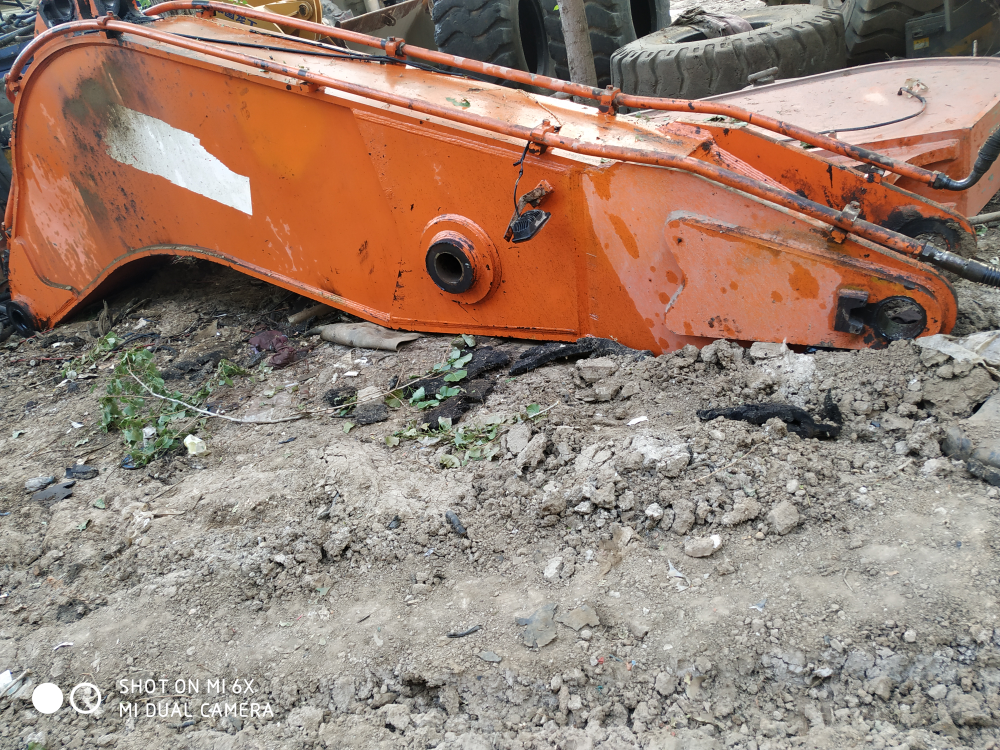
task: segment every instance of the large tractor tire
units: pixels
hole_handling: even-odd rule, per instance
[[[435,28],[434,37],[439,50],[451,54],[542,75],[549,75],[552,71],[540,0],[435,0],[432,10],[432,18]]]
[[[633,41],[670,24],[669,0],[584,0],[584,3],[599,88],[612,84],[611,59],[616,50]],[[547,34],[556,77],[566,80],[570,78],[565,40],[563,34],[557,0],[542,0]]]
[[[845,21],[845,35],[849,58],[852,63],[874,62],[884,60],[889,56],[904,56],[906,52],[905,45],[905,25],[911,18],[928,13],[938,11],[944,7],[941,0],[858,0],[847,0],[840,9]]]
[[[688,26],[671,26],[628,44],[613,55],[611,63],[613,85],[630,94],[671,98],[695,99],[742,89],[749,85],[748,76],[775,67],[779,68],[775,78],[791,78],[812,75],[842,68],[846,62],[843,17],[838,12],[807,5],[786,5],[761,9],[738,14],[751,24],[753,31],[708,40],[700,29]]]

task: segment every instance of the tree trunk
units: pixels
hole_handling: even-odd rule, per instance
[[[560,20],[565,41],[571,81],[593,87],[597,87],[597,78],[585,9],[584,0],[559,0]]]

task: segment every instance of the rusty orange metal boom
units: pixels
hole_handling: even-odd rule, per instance
[[[1000,286],[1000,271],[958,254],[973,237],[967,221],[953,209],[889,183],[897,178],[938,190],[964,190],[984,176],[992,181],[1000,136],[988,138],[973,168],[956,162],[952,176],[720,102],[652,99],[576,85],[241,6],[242,15],[334,39],[327,44],[262,32],[215,17],[233,6],[198,0],[175,0],[155,6],[146,20],[118,0],[120,20],[97,0],[76,6],[74,17],[39,34],[14,64],[5,84],[16,109],[12,141],[14,179],[4,223],[9,245],[10,315],[22,331],[48,328],[105,291],[121,271],[148,257],[176,255],[211,259],[391,328],[566,340],[594,334],[657,353],[718,337],[852,348],[951,330],[957,313],[954,291],[935,266],[984,283]],[[485,81],[492,78],[594,100],[594,108]],[[677,113],[668,121],[617,113],[621,107]],[[363,44],[386,53],[365,56],[337,44]],[[470,78],[427,68],[427,62],[478,76]],[[178,9],[197,9],[201,17],[161,15]],[[733,118],[727,123],[693,121],[705,115]],[[801,142],[824,150],[825,159],[799,146]],[[978,119],[1000,118],[1000,104]]]

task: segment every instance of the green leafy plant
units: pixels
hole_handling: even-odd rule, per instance
[[[475,338],[464,333],[453,341],[453,346],[446,361],[434,365],[428,375],[445,373],[443,379],[446,384],[441,386],[436,393],[428,393],[425,387],[421,386],[411,393],[407,400],[411,405],[423,410],[438,406],[447,399],[457,395],[462,391],[460,387],[447,385],[447,383],[457,383],[468,377],[468,371],[464,368],[472,358],[472,352],[463,353],[462,346],[475,347]],[[388,393],[384,402],[391,408],[400,408],[406,398],[404,387]]]
[[[114,331],[110,331],[98,339],[91,348],[87,350],[84,354],[68,363],[62,370],[62,376],[75,378],[77,373],[84,371],[97,361],[109,355],[123,340],[122,336]]]
[[[402,440],[413,440],[426,447],[442,444],[449,444],[459,452],[454,454],[444,454],[439,457],[439,463],[445,468],[455,468],[465,465],[474,460],[491,460],[499,451],[499,445],[495,442],[499,434],[500,424],[481,426],[453,426],[450,419],[441,417],[433,430],[428,423],[412,423],[405,429],[399,430],[385,438],[386,446],[393,447],[399,445]]]
[[[221,360],[215,373],[194,395],[186,396],[182,392],[168,390],[160,372],[156,367],[153,352],[140,348],[123,353],[111,375],[106,387],[106,394],[100,399],[101,413],[101,426],[104,431],[119,430],[122,435],[134,466],[144,466],[155,458],[173,449],[192,429],[200,418],[188,406],[200,407],[216,387],[233,385],[233,377],[249,375],[247,371],[226,360]],[[144,435],[144,430],[155,428],[155,435]]]
[[[456,468],[466,465],[471,461],[492,460],[499,452],[498,438],[504,425],[537,420],[543,418],[550,407],[544,409],[537,404],[533,403],[526,406],[524,414],[515,415],[505,420],[485,425],[465,425],[453,426],[451,419],[439,416],[436,426],[426,422],[415,422],[385,437],[385,444],[389,447],[399,446],[403,440],[412,440],[425,447],[450,444],[457,452],[441,454],[438,462],[445,468]]]

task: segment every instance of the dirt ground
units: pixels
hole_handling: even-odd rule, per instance
[[[108,300],[112,316],[137,304],[113,330],[134,346],[149,345],[169,387],[189,394],[212,382],[209,409],[223,416],[276,423],[253,425],[210,417],[194,427],[211,452],[191,457],[182,446],[138,469],[123,469],[123,435],[101,430],[101,403],[122,351],[85,360],[74,380],[64,374],[93,352],[97,309],[32,340],[14,336],[0,347],[0,444],[6,456],[0,482],[0,666],[23,680],[0,698],[0,748],[162,748],[218,750],[337,748],[752,750],[803,748],[995,748],[1000,737],[998,491],[940,452],[946,429],[969,418],[998,388],[990,373],[900,341],[883,350],[791,352],[777,344],[744,348],[725,342],[657,357],[613,356],[552,364],[515,377],[502,367],[486,374],[493,392],[457,423],[497,429],[495,460],[464,460],[447,439],[393,440],[426,414],[406,403],[373,425],[329,407],[327,392],[345,385],[381,394],[448,359],[454,337],[428,335],[394,353],[331,345],[286,321],[308,301],[207,263],[171,263]],[[822,414],[829,393],[845,423],[833,439],[802,438],[776,420],[763,425],[698,418],[697,410],[760,402],[787,403]],[[961,333],[1000,328],[1000,294],[959,284]],[[278,328],[306,355],[287,368],[270,369],[249,352],[248,338]],[[34,500],[24,484],[39,475],[57,478],[79,462],[100,470],[59,501]],[[32,708],[33,688],[48,681],[61,687],[65,705],[49,716]],[[516,360],[530,343],[480,338],[474,350],[491,347]],[[214,376],[221,357],[249,369],[228,387]],[[980,236],[980,258],[997,263],[1000,230]],[[720,0],[708,9],[757,7],[757,0]]]
[[[423,416],[410,404],[389,411],[388,420],[349,429],[323,398],[332,387],[391,389],[394,378],[421,375],[450,356],[452,336],[426,336],[394,352],[348,349],[290,327],[286,318],[307,301],[207,263],[170,263],[109,300],[112,315],[140,302],[114,329],[133,346],[150,346],[169,387],[188,394],[214,381],[209,406],[220,415],[261,420],[315,412],[298,421],[253,426],[209,417],[197,431],[211,452],[194,458],[182,447],[140,469],[124,469],[122,434],[101,431],[101,403],[121,351],[88,360],[97,310],[28,341],[12,336],[0,353],[4,466],[0,484],[0,671],[28,672],[15,696],[0,698],[0,748],[550,748],[993,748],[1000,716],[996,490],[941,453],[944,430],[970,416],[998,387],[988,372],[900,341],[881,351],[795,353],[773,344],[743,349],[727,342],[656,357],[616,356],[552,364],[514,378],[503,368],[487,374],[496,387],[460,424],[498,426],[496,458],[459,464],[464,451],[434,439],[385,441]],[[735,420],[699,420],[696,410],[773,400],[821,414],[828,392],[843,414],[843,430],[835,439],[801,438],[776,420],[759,427]],[[252,333],[282,328],[307,355],[283,370],[252,362],[247,342]],[[33,500],[24,483],[37,476],[61,476],[80,460],[100,470],[59,501]],[[1000,294],[961,287],[966,328],[1000,328]],[[59,684],[68,703],[50,716],[31,708],[35,685]],[[98,686],[102,702],[91,715],[69,709],[70,690],[83,682]],[[220,356],[250,368],[229,387],[212,380]],[[529,343],[482,338],[475,343],[518,357]],[[980,237],[980,257],[995,258],[1000,232]],[[85,686],[73,698],[85,711],[92,694]],[[82,367],[75,381],[62,376],[68,366]]]

